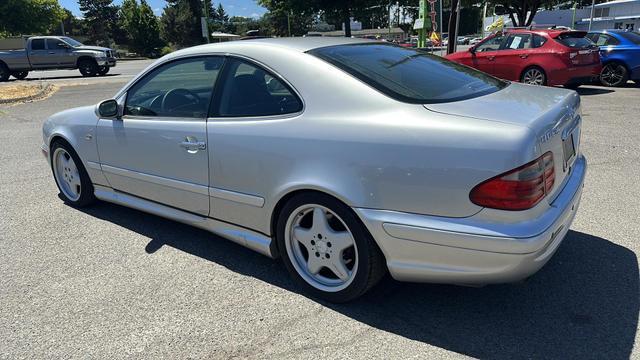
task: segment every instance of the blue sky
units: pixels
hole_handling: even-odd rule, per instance
[[[258,17],[265,13],[266,10],[257,4],[255,0],[213,0],[214,6],[218,6],[221,2],[223,6],[228,14],[235,16]],[[61,6],[70,10],[75,16],[81,16],[77,0],[58,0]],[[165,5],[165,0],[147,0],[150,5],[156,14],[160,15]],[[120,4],[123,0],[112,0],[116,4]]]

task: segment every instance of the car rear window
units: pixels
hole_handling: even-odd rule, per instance
[[[640,45],[640,33],[636,32],[621,32],[620,35],[635,44]]]
[[[379,91],[397,100],[410,103],[439,103],[457,101],[489,94],[504,88],[508,83],[473,69],[417,49],[411,49],[383,43],[340,45],[315,49],[307,52],[334,65],[373,87]]]
[[[587,48],[593,46],[594,44],[587,36],[586,38],[587,33],[583,32],[567,32],[559,35],[555,40],[566,46],[572,48]]]

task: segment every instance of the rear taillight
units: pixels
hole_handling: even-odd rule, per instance
[[[551,152],[547,152],[537,159],[524,165],[485,181],[474,187],[470,194],[470,199],[474,204],[485,207],[506,210],[525,210],[533,207],[545,197],[553,188],[555,177],[553,156]]]

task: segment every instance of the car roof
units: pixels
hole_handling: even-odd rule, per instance
[[[580,30],[555,29],[531,29],[515,28],[513,29],[505,29],[505,32],[514,32],[535,33],[541,35],[545,34],[553,38],[554,38],[563,33],[570,32],[579,32],[586,33],[586,31]]]
[[[211,51],[212,52],[223,52],[227,51],[231,52],[239,50],[246,46],[255,46],[283,48],[300,52],[304,52],[318,48],[341,45],[368,43],[376,42],[376,40],[340,37],[291,37],[287,38],[265,38],[233,41],[211,44],[200,45],[184,49],[174,52],[175,56],[180,56]]]

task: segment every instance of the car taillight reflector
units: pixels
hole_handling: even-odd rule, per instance
[[[537,159],[517,168],[485,181],[474,187],[470,194],[470,199],[474,204],[485,207],[506,210],[525,210],[533,207],[545,197],[552,189],[554,184],[555,178],[553,155],[551,152],[547,152]]]

